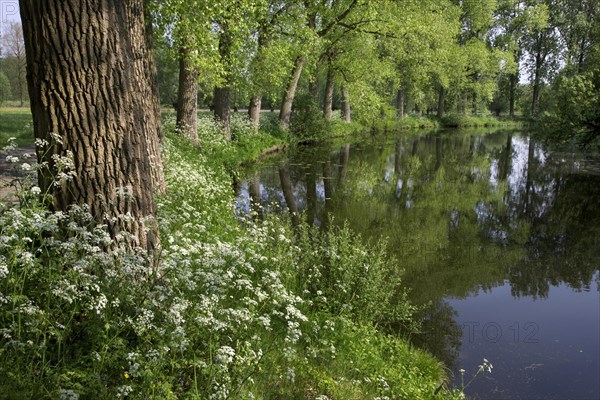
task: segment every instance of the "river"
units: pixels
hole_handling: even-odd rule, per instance
[[[410,299],[421,307],[418,317],[424,320],[420,333],[410,337],[414,344],[427,349],[446,364],[453,384],[475,399],[600,399],[600,157],[577,152],[553,152],[521,132],[448,131],[444,133],[374,136],[349,144],[300,147],[284,157],[268,161],[247,172],[238,187],[237,205],[239,212],[248,212],[254,207],[260,212],[295,212],[310,223],[322,226],[347,223],[365,239],[385,238],[392,253],[404,270],[403,283],[410,291]],[[481,373],[470,382],[485,358],[494,366],[491,373]]]

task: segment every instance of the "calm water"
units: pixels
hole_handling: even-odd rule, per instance
[[[454,375],[454,385],[461,387],[460,369],[465,369],[465,384],[486,357],[494,366],[492,374],[479,375],[465,390],[471,397],[485,399],[600,399],[600,157],[579,154],[552,152],[522,134],[503,132],[483,134],[453,132],[409,137],[372,138],[358,144],[299,149],[286,160],[273,161],[249,173],[238,189],[238,208],[247,212],[259,202],[267,212],[297,211],[310,222],[322,226],[347,221],[355,231],[368,238],[386,237],[393,252],[405,270],[403,281],[411,290],[411,301],[424,306],[422,333],[412,338],[416,344],[428,349],[445,363]]]

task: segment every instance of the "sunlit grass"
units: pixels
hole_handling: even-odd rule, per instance
[[[8,142],[9,138],[14,137],[18,146],[21,147],[25,147],[32,146],[34,141],[32,119],[29,107],[0,107],[0,147],[4,147]]]

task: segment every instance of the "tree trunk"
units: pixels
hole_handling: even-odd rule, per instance
[[[296,91],[298,82],[299,81],[304,64],[305,61],[303,57],[298,57],[295,62],[295,66],[294,68],[283,99],[282,104],[280,111],[279,119],[281,126],[285,129],[289,128],[292,106]]]
[[[258,130],[260,126],[260,116],[262,100],[262,94],[256,94],[251,97],[249,108],[249,118],[255,130]]]
[[[341,104],[341,114],[342,118],[345,123],[350,123],[351,121],[351,116],[350,99],[348,90],[346,87],[342,86],[341,91],[341,97],[342,95]]]
[[[143,0],[132,0],[125,2],[104,2],[97,0],[21,0],[20,5],[27,55],[27,72],[35,137],[49,142],[48,148],[37,148],[39,162],[47,162],[48,167],[39,171],[39,186],[52,196],[52,209],[66,211],[72,204],[87,205],[97,222],[105,224],[111,236],[132,246],[139,246],[151,252],[159,242],[158,229],[155,219],[156,209],[152,192],[161,184],[152,177],[161,178],[159,144],[159,123],[154,112],[153,92],[147,69],[148,55],[146,44]],[[70,167],[62,168],[56,157],[66,157],[71,159]],[[55,181],[60,171],[72,175],[72,179],[65,178]],[[125,231],[132,235],[121,235]]]
[[[231,140],[231,129],[230,125],[231,115],[231,84],[232,80],[231,71],[226,70],[226,74],[224,80],[224,85],[220,87],[215,87],[214,94],[214,115],[216,120],[222,124],[223,133],[227,141]],[[230,55],[232,42],[227,23],[222,23],[221,26],[222,32],[219,38],[219,54],[227,70],[230,67],[231,53]]]
[[[310,80],[308,89],[309,93],[317,104],[318,104],[318,86],[317,77],[312,77],[314,78]]]
[[[20,67],[19,69],[18,78],[18,87],[20,98],[20,107],[23,108],[25,103],[24,98],[25,97],[24,92],[24,84],[25,77],[21,71]]]
[[[437,116],[438,118],[442,118],[444,116],[445,108],[445,90],[443,86],[440,86],[439,91],[438,103]]]
[[[536,77],[534,78],[533,87],[532,102],[532,106],[531,111],[533,116],[535,116],[538,114],[539,106],[539,102],[540,84],[539,80],[537,77],[537,71],[536,73]]]
[[[397,116],[399,119],[403,119],[405,115],[404,111],[405,107],[405,95],[404,91],[400,89],[400,90],[397,91],[396,105],[397,111]]]
[[[197,80],[198,76],[190,59],[190,53],[189,48],[184,45],[180,50],[179,65],[179,81],[177,105],[177,117],[176,122],[178,131],[196,144],[198,143],[197,118]]]
[[[152,99],[154,107],[154,117],[158,124],[158,141],[153,141],[149,142],[149,147],[148,151],[151,164],[153,165],[152,172],[152,178],[155,185],[155,192],[159,194],[166,194],[166,189],[162,164],[161,146],[164,137],[161,123],[160,104],[160,98],[157,69],[155,60],[154,49],[154,42],[153,23],[151,15],[146,6],[144,11],[145,21],[145,35],[147,50],[147,56],[145,60],[147,75],[149,79],[153,94]],[[143,4],[148,5],[147,1]]]
[[[541,50],[536,51],[535,63],[534,78],[532,92],[533,90],[532,97],[532,115],[535,116],[538,114],[539,108],[540,84],[541,84],[541,70],[543,59],[541,54]]]
[[[231,113],[230,104],[231,106],[231,89],[228,87],[216,87],[214,91],[214,111],[215,119],[222,124],[223,132],[227,141],[231,140],[231,131],[230,127]]]
[[[515,113],[515,94],[517,82],[517,75],[515,74],[511,74],[510,77],[509,98],[509,116],[514,119]]]
[[[326,121],[330,121],[332,117],[333,107],[334,78],[333,74],[333,70],[330,64],[328,70],[326,82],[325,93],[323,107],[323,115]]]

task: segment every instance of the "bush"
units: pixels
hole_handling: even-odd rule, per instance
[[[313,96],[308,93],[297,96],[294,102],[294,109],[291,117],[290,126],[290,130],[299,141],[318,140],[326,136],[328,129],[327,121],[323,118],[322,113],[317,104]]]

